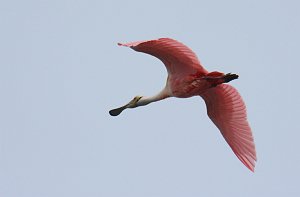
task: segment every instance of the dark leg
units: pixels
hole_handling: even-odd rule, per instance
[[[208,73],[207,75],[202,78],[206,79],[209,83],[210,82],[213,87],[217,86],[218,85],[223,83],[227,83],[233,80],[238,78],[239,76],[236,74],[228,73],[224,75],[223,73],[217,72],[216,71],[214,72]]]
[[[238,78],[239,76],[237,74],[233,74],[229,73],[223,76],[224,82],[222,83],[227,83],[233,80]]]

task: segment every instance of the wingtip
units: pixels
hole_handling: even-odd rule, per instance
[[[255,173],[255,163],[253,164],[247,164],[249,163],[246,164],[245,162],[244,164],[251,172]]]
[[[245,166],[253,173],[255,173],[255,166]]]
[[[124,44],[120,43],[117,43],[118,46],[122,46]]]

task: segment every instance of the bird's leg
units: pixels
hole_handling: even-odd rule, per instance
[[[211,83],[212,86],[214,87],[218,85],[223,83],[227,83],[233,80],[238,78],[239,76],[236,74],[228,73],[226,74],[215,71],[210,73],[209,73],[203,77],[206,80]]]
[[[223,76],[224,82],[222,83],[227,83],[233,80],[238,78],[239,76],[237,74],[227,73],[227,74]]]

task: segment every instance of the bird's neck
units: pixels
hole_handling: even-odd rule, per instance
[[[137,105],[140,106],[148,105],[150,103],[162,100],[166,98],[170,97],[170,96],[166,90],[167,89],[163,89],[162,91],[157,94],[153,96],[144,96],[138,101]]]

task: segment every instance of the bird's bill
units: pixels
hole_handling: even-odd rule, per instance
[[[128,108],[132,108],[136,107],[136,104],[138,100],[135,98],[132,100],[127,104],[121,107],[114,109],[110,110],[109,113],[111,116],[117,116],[124,110]]]
[[[109,113],[111,116],[118,116],[121,112],[127,108],[128,104],[127,104],[123,106],[115,109],[110,110]]]

